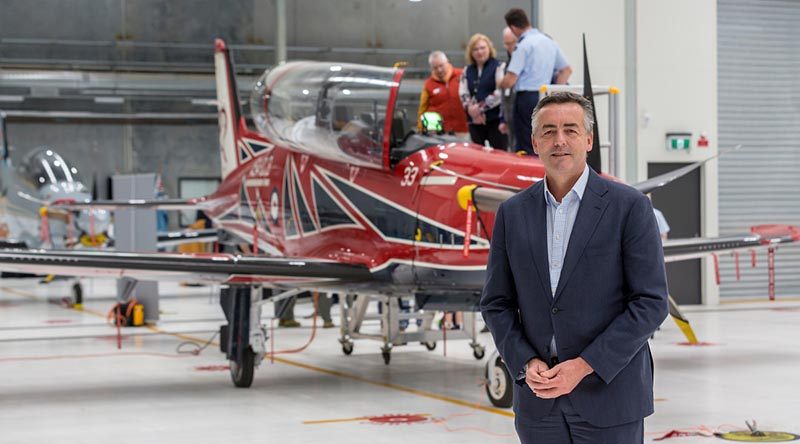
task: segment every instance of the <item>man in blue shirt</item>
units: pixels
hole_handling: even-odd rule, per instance
[[[538,101],[540,87],[551,83],[566,84],[572,71],[562,51],[554,40],[531,26],[527,16],[523,10],[514,8],[508,11],[505,16],[506,23],[518,40],[506,73],[499,86],[501,88],[515,88],[516,96],[514,105],[513,128],[518,150],[523,150],[534,156],[531,140],[531,127],[530,120],[532,112]]]

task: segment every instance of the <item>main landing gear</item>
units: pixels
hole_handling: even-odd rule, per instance
[[[220,334],[220,348],[229,360],[231,379],[236,387],[246,388],[252,385],[255,368],[261,363],[265,355],[266,331],[260,324],[261,308],[263,301],[262,292],[254,288],[238,286],[231,286],[221,289],[220,302],[228,324],[221,327]]]

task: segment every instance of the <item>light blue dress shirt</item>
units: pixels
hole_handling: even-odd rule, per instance
[[[661,211],[655,208],[653,208],[658,226],[659,232],[662,235],[669,233],[670,227],[665,217]]]
[[[541,85],[549,85],[555,72],[559,71],[569,65],[567,60],[557,43],[537,29],[531,28],[520,36],[506,71],[516,74],[518,78],[514,87],[516,91],[539,91]]]
[[[588,164],[579,178],[572,188],[564,197],[561,202],[557,202],[549,190],[545,178],[544,189],[547,213],[547,237],[549,269],[552,297],[554,296],[558,285],[569,241],[583,195],[588,181],[589,169]],[[551,341],[551,357],[556,355],[555,336]]]

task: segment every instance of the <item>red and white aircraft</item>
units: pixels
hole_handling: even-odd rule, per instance
[[[0,250],[0,270],[34,272],[43,269],[55,274],[189,280],[231,284],[222,291],[221,303],[229,323],[222,328],[222,348],[230,361],[233,384],[245,388],[252,383],[253,369],[264,358],[266,335],[260,325],[261,292],[250,291],[255,284],[287,292],[318,289],[329,292],[415,297],[420,307],[432,301],[459,307],[478,305],[488,256],[494,209],[501,200],[543,178],[544,170],[540,160],[457,141],[453,136],[415,133],[418,89],[403,87],[403,69],[320,62],[290,62],[265,72],[255,85],[249,103],[257,132],[248,128],[239,103],[233,67],[225,43],[217,39],[215,50],[222,184],[212,196],[188,201],[93,202],[82,205],[98,208],[147,207],[166,209],[202,208],[219,229],[251,245],[254,255],[141,253],[25,250]],[[772,227],[768,230],[722,239],[673,240],[665,244],[665,257],[685,259],[718,251],[798,241],[800,232],[791,227]],[[678,175],[674,174],[640,184],[636,187],[647,193]]]

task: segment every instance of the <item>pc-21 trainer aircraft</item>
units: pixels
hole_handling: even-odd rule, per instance
[[[256,130],[249,129],[239,105],[233,65],[224,41],[216,40],[215,50],[222,184],[211,196],[180,202],[96,202],[66,206],[72,210],[88,206],[100,208],[137,207],[199,208],[206,212],[220,229],[250,244],[254,255],[205,254],[195,255],[85,251],[1,250],[0,268],[17,271],[45,270],[66,274],[120,276],[153,280],[174,279],[224,283],[220,300],[228,324],[221,329],[221,347],[231,364],[231,378],[237,387],[251,386],[254,369],[265,355],[266,332],[260,325],[262,291],[252,291],[254,286],[271,287],[276,295],[308,290],[395,298],[413,296],[421,308],[433,302],[454,307],[477,306],[483,284],[494,215],[484,209],[473,230],[456,198],[458,190],[477,183],[484,187],[472,194],[479,207],[488,201],[480,195],[486,191],[504,193],[525,188],[544,176],[540,160],[460,142],[447,135],[415,133],[418,90],[403,88],[403,69],[319,62],[290,62],[268,71],[256,82],[249,101]],[[760,234],[694,241],[681,247],[679,253],[687,257],[719,250],[799,240],[797,233],[787,228]],[[576,241],[569,249],[580,249]]]
[[[17,166],[11,163],[4,131],[0,130],[0,224],[4,233],[0,236],[0,240],[9,244],[23,245],[29,248],[106,248],[113,245],[113,240],[110,236],[112,221],[110,213],[106,209],[86,207],[73,211],[57,208],[58,205],[75,202],[88,203],[92,198],[91,192],[81,179],[78,169],[56,151],[46,146],[36,148],[26,153]],[[208,242],[216,240],[216,233],[211,230],[158,232],[158,247],[165,247],[190,242]]]

